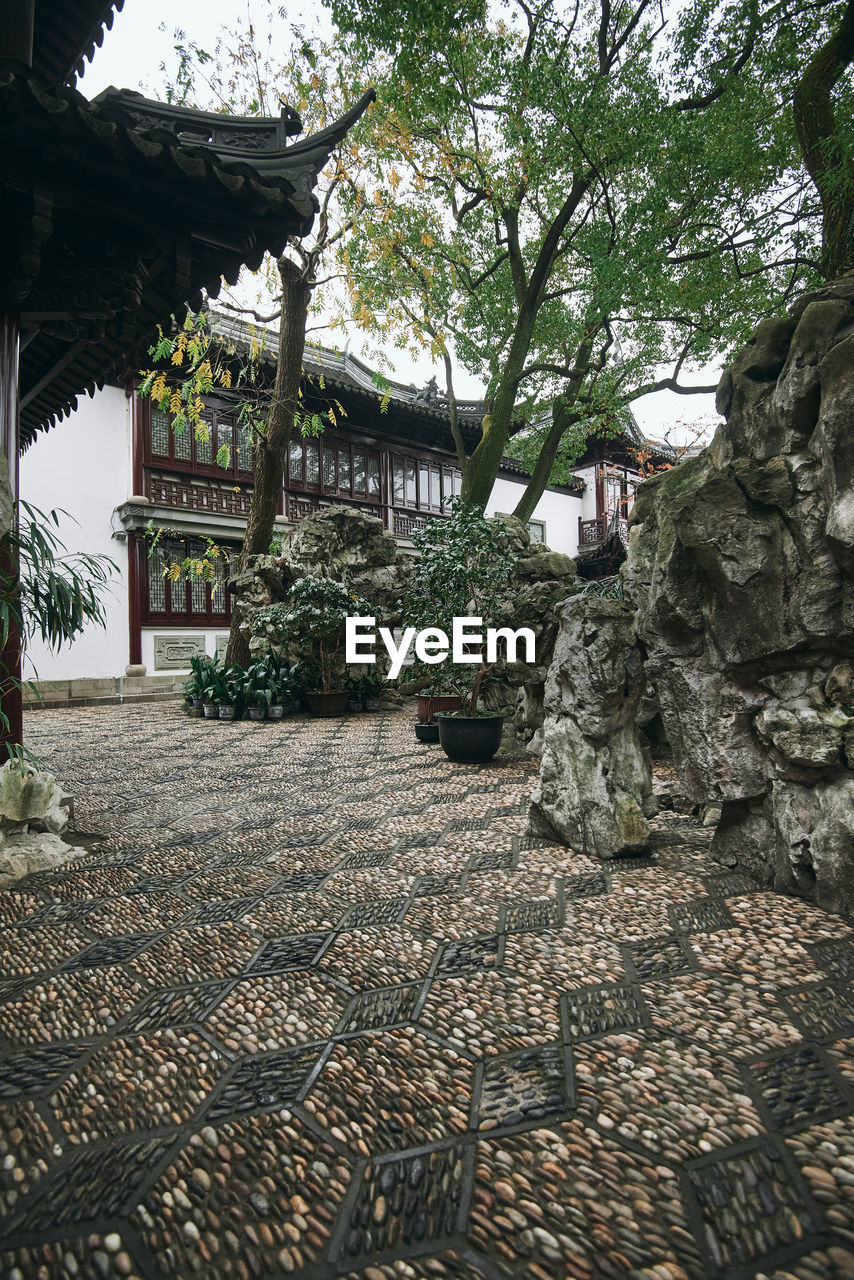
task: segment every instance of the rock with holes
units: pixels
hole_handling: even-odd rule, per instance
[[[851,911],[854,851],[849,814],[854,780],[854,379],[854,275],[801,298],[785,317],[763,321],[721,380],[717,405],[726,418],[708,449],[641,486],[633,512],[624,586],[637,611],[637,630],[681,781],[695,805],[721,804],[721,818],[712,845],[712,855],[777,887],[809,895],[828,908]]]
[[[635,718],[646,687],[642,656],[634,640],[632,609],[622,601],[575,595],[558,607],[560,628],[545,690],[545,717],[540,783],[532,798],[531,825],[540,834],[557,834],[575,850],[604,859],[645,848],[649,837],[648,817],[655,812],[649,757],[644,753]]]

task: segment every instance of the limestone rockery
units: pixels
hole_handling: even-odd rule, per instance
[[[643,485],[634,508],[625,584],[636,611],[637,634],[683,786],[694,803],[723,806],[711,851],[718,861],[758,877],[765,884],[811,897],[828,909],[854,913],[854,384],[854,273],[801,298],[785,318],[765,320],[720,381],[717,403],[726,420],[707,450]]]
[[[253,635],[253,623],[259,609],[284,600],[293,581],[305,575],[322,575],[345,583],[367,601],[381,625],[395,627],[402,624],[401,601],[408,579],[413,553],[402,551],[379,519],[351,507],[331,506],[303,520],[287,540],[280,558],[261,556],[254,559],[249,569],[230,581],[235,610],[250,641],[250,652],[260,656],[282,645],[271,624],[265,634]],[[540,544],[532,545],[526,527],[512,516],[493,517],[495,536],[513,561],[512,574],[495,607],[502,626],[530,627],[535,634],[536,663],[500,661],[492,670],[482,696],[482,707],[506,717],[504,743],[531,744],[532,751],[540,750],[545,684],[558,630],[557,604],[574,589],[575,565],[571,559]]]

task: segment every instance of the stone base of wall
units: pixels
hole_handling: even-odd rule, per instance
[[[187,672],[139,677],[114,677],[94,679],[86,678],[57,681],[33,681],[41,700],[37,700],[24,694],[24,705],[27,710],[74,706],[116,705],[128,702],[138,703],[173,699],[182,696],[182,686],[187,677]]]

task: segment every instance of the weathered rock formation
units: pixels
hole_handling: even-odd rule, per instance
[[[780,889],[801,892],[830,909],[854,913],[854,392],[854,274],[800,299],[786,318],[765,320],[719,383],[718,406],[727,419],[706,451],[641,486],[633,512],[629,557],[624,571],[627,594],[637,609],[637,630],[682,784],[695,804],[719,803],[723,808],[712,846],[713,857]]]
[[[558,607],[560,628],[545,691],[545,721],[540,783],[532,798],[530,817],[533,830],[546,835],[557,835],[577,851],[604,859],[645,848],[650,834],[647,818],[656,812],[649,759],[643,750],[635,719],[645,687],[642,656],[634,640],[632,609],[622,601],[575,595]]]
[[[5,888],[32,872],[51,869],[62,865],[81,852],[60,839],[72,816],[73,800],[57,783],[53,775],[27,766],[22,770],[16,762],[8,761],[0,770],[0,889]]]
[[[494,668],[481,700],[482,708],[506,716],[503,746],[507,748],[515,744],[526,745],[533,754],[541,753],[545,687],[559,629],[557,606],[575,587],[575,565],[572,559],[541,544],[532,544],[526,527],[512,516],[494,517],[496,536],[514,562],[513,575],[499,602],[501,616],[500,625],[512,628],[530,627],[535,635],[536,663],[500,661]]]

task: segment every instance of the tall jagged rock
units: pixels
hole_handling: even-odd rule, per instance
[[[637,630],[681,780],[695,804],[721,803],[722,816],[712,844],[713,856],[730,866],[743,868],[773,887],[803,893],[828,908],[854,913],[854,435],[854,274],[799,299],[787,317],[765,320],[720,381],[717,406],[726,419],[708,449],[641,486],[634,506],[625,581],[627,594],[637,608]]]
[[[532,798],[530,817],[533,830],[549,835],[556,833],[576,851],[605,859],[645,848],[650,832],[647,818],[655,812],[650,765],[642,747],[635,719],[645,688],[642,655],[635,642],[633,610],[623,601],[575,595],[558,606],[560,628],[546,685],[544,738],[540,782]]]

